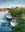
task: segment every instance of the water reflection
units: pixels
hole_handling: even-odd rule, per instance
[[[2,13],[2,15],[0,12],[0,32],[2,31],[6,31],[7,32],[7,31],[12,32],[12,26],[10,24],[10,19],[7,19],[6,15]]]

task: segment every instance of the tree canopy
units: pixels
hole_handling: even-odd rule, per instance
[[[16,8],[11,8],[10,11],[11,15],[15,17],[18,17],[16,16],[24,12],[25,10],[25,8],[21,7],[22,8],[18,7],[14,7]]]
[[[19,20],[19,24],[16,24],[18,25],[14,28],[13,32],[25,32],[25,8],[21,7],[14,7],[16,8],[11,8],[10,12],[13,17],[17,17],[18,15],[20,22]]]

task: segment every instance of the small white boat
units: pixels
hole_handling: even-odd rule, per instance
[[[10,21],[11,26],[16,27],[17,23],[11,22]]]
[[[11,24],[14,28],[16,25],[15,24],[11,22]]]
[[[7,14],[7,18],[12,19],[12,16],[8,15]]]

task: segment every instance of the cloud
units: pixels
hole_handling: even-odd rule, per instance
[[[17,6],[19,7],[24,6],[25,8],[25,0],[0,0],[1,1],[0,4],[0,8],[7,7],[9,8]]]

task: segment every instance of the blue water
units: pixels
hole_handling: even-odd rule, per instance
[[[0,14],[0,21],[4,22],[0,24],[0,32],[12,32],[12,28],[13,28],[10,24],[10,20],[7,21],[7,19],[6,15],[2,14]]]

